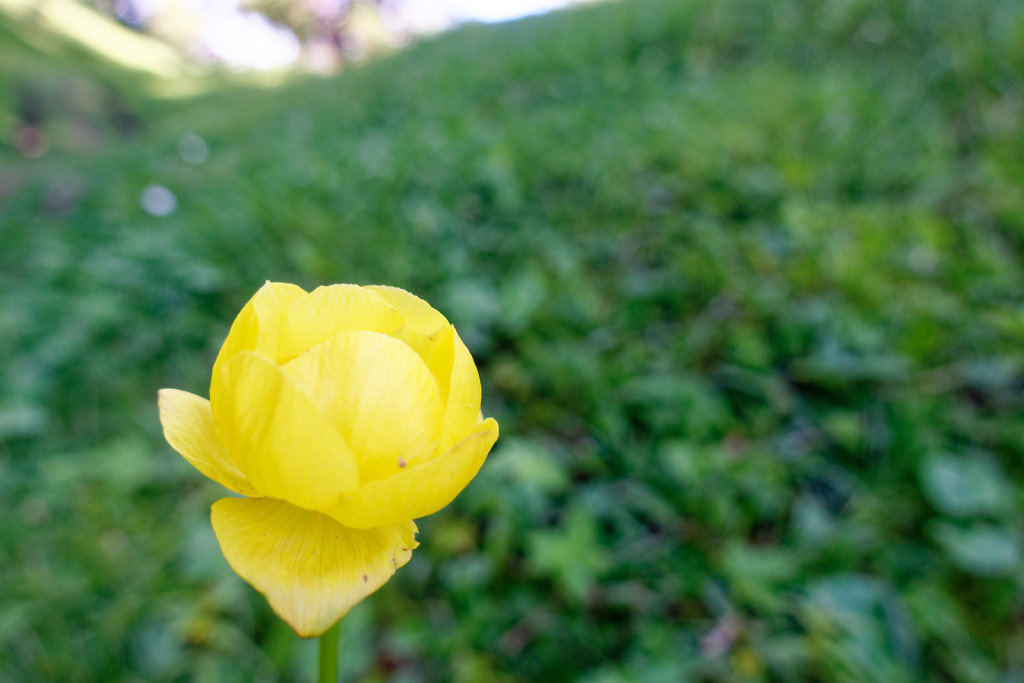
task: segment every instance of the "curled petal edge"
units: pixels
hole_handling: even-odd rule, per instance
[[[478,472],[499,435],[497,422],[492,418],[486,418],[478,427],[474,433],[463,439],[450,449],[421,464],[387,478],[368,482],[351,493],[344,494],[325,512],[345,526],[362,529],[397,523],[402,520],[420,518],[436,512],[450,503]]]
[[[158,393],[159,414],[165,438],[168,442],[183,458],[204,475],[231,490],[242,495],[256,497],[260,495],[231,459],[217,435],[209,401],[191,393],[175,389],[161,389]]]

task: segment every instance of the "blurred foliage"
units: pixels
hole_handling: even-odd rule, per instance
[[[205,394],[209,368],[234,314],[263,281],[393,283],[418,292],[450,316],[481,364],[486,413],[497,416],[504,435],[478,478],[452,506],[421,523],[422,546],[396,578],[342,621],[342,669],[356,680],[451,681],[1015,681],[1024,676],[1024,420],[1024,129],[1024,6],[1020,1],[640,0],[587,8],[502,26],[470,27],[330,80],[306,80],[273,90],[237,89],[174,104],[141,99],[129,77],[109,84],[139,115],[137,132],[86,150],[56,143],[39,159],[24,160],[11,140],[19,118],[1,103],[0,192],[0,552],[0,672],[9,680],[298,680],[312,676],[314,643],[295,638],[223,561],[208,524],[208,505],[224,492],[189,468],[160,439],[155,390],[169,385]],[[176,199],[166,217],[144,212],[139,194],[156,183]],[[4,56],[16,37],[2,31]]]
[[[36,158],[52,150],[80,155],[95,152],[112,138],[133,136],[154,108],[143,93],[152,82],[151,74],[129,71],[105,60],[78,43],[34,20],[5,14],[0,10],[0,156],[7,161],[4,177],[0,177],[0,203],[11,193],[10,185],[14,176],[24,177],[31,169],[24,167],[12,168],[9,162],[20,155]]]

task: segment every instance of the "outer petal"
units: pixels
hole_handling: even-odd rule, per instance
[[[244,351],[224,363],[221,373],[222,393],[212,401],[213,414],[229,454],[257,490],[267,496],[288,501],[303,508],[323,510],[341,493],[355,488],[359,482],[356,461],[344,439],[322,414],[315,404],[281,368],[262,356],[250,351]]]
[[[441,433],[444,410],[434,379],[425,364],[408,346],[393,338],[374,332],[351,332],[341,334],[288,363],[284,368],[319,406],[322,412],[338,428],[358,458],[360,479],[366,481],[395,474],[434,454]]]
[[[299,508],[279,500],[224,498],[212,506],[211,521],[222,551],[234,571],[265,595],[274,611],[302,637],[318,636],[334,624],[356,604],[384,584],[398,568],[407,563],[415,546],[416,525],[410,521],[368,530],[346,528],[325,515]]]
[[[259,495],[236,465],[231,461],[216,434],[214,421],[209,401],[193,394],[175,389],[161,389],[158,394],[159,414],[166,439],[174,449],[203,474],[231,490],[246,496],[255,496]]]
[[[282,363],[343,332],[366,330],[390,335],[402,326],[403,318],[393,306],[374,292],[356,285],[341,284],[319,287],[308,295],[297,300],[288,309],[284,328],[276,360]]]
[[[373,285],[362,288],[375,292],[401,313],[406,323],[422,333],[429,335],[448,325],[447,319],[427,302],[405,290],[396,287],[379,285]]]
[[[443,401],[447,403],[449,392],[454,356],[455,342],[454,344],[455,331],[453,325],[447,325],[436,332],[425,359],[436,381]]]
[[[258,323],[258,336],[255,351],[278,364],[281,357],[287,355],[286,348],[290,345],[289,336],[291,309],[295,304],[309,297],[305,291],[294,285],[268,282],[254,296],[253,303]]]
[[[264,337],[262,344],[263,350],[277,354],[278,334],[283,314],[289,304],[296,299],[306,295],[305,291],[295,285],[284,283],[274,283],[267,281],[243,308],[234,321],[214,363],[210,391],[211,400],[216,401],[215,395],[219,393],[220,369],[225,362],[242,351],[255,351],[260,344],[260,336]],[[259,316],[262,312],[262,324]]]
[[[405,342],[427,362],[434,345],[438,342],[438,337],[450,324],[444,316],[425,301],[402,289],[389,286],[374,285],[363,288],[374,292],[384,299],[400,313],[404,322],[403,327],[392,335]]]
[[[444,425],[440,447],[446,450],[473,431],[480,415],[481,385],[476,365],[470,353],[452,326],[453,344],[453,356],[448,386]]]
[[[477,473],[498,436],[498,424],[489,417],[480,426],[477,431],[460,442],[450,450],[418,466],[383,480],[368,482],[352,493],[343,495],[327,513],[344,525],[356,528],[368,528],[395,523],[405,519],[423,517],[439,510],[452,501]]]
[[[443,452],[470,433],[478,421],[481,397],[480,381],[474,361],[455,329],[444,316],[423,300],[402,289],[386,286],[368,286],[395,307],[405,317],[405,325],[393,336],[404,341],[422,357],[434,375],[442,398],[446,405],[445,424],[439,450]]]

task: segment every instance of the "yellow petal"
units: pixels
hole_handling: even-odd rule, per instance
[[[271,352],[275,354],[278,343],[278,331],[283,313],[290,302],[301,296],[305,296],[305,291],[295,285],[284,283],[274,283],[267,281],[245,305],[234,321],[214,363],[210,389],[211,400],[216,401],[215,396],[219,393],[220,369],[224,362],[241,352],[247,350],[256,350],[260,344],[261,328],[264,339],[262,345],[264,350],[272,346]],[[263,322],[261,327],[259,312],[263,317]]]
[[[302,637],[318,636],[332,626],[355,605],[385,583],[397,569],[407,563],[418,544],[415,540],[416,525],[410,521],[368,530],[349,529],[323,514],[301,509],[279,500],[224,498],[212,506],[211,521],[222,551],[234,571],[265,595],[274,611]]]
[[[201,473],[233,491],[248,496],[259,495],[236,465],[231,461],[216,434],[214,421],[209,401],[193,394],[175,389],[161,389],[158,393],[159,414],[165,437],[170,445]]]
[[[480,411],[481,389],[478,372],[472,357],[453,326],[449,325],[436,335],[436,342],[430,351],[427,363],[437,382],[445,407],[445,423],[439,447],[440,452],[446,450],[470,433],[482,419]]]
[[[287,352],[290,345],[290,336],[291,310],[295,304],[308,298],[308,294],[301,288],[291,284],[267,282],[257,293],[252,300],[258,322],[258,337],[255,351],[278,364],[282,356],[287,357]]]
[[[453,339],[453,356],[446,400],[444,427],[439,448],[443,450],[449,448],[474,430],[480,414],[481,386],[477,369],[473,358],[456,331],[452,327]]]
[[[391,286],[371,285],[363,288],[374,292],[385,300],[401,313],[406,323],[424,334],[429,335],[448,325],[447,319],[427,302],[403,289]]]
[[[283,363],[319,344],[341,333],[353,331],[369,331],[391,334],[401,327],[403,320],[399,312],[390,304],[374,292],[355,285],[342,284],[319,287],[308,295],[294,301],[287,313],[286,324],[276,360]]]
[[[367,528],[396,523],[404,519],[416,519],[433,513],[450,503],[477,473],[498,436],[498,424],[489,417],[475,432],[444,453],[392,477],[366,483],[354,492],[342,495],[337,503],[326,512],[343,525],[358,528]]]
[[[447,403],[453,366],[455,345],[454,341],[455,331],[453,325],[447,325],[436,333],[433,343],[428,347],[428,353],[425,360],[437,383],[443,401]]]
[[[392,335],[403,341],[427,361],[438,336],[449,326],[447,319],[425,301],[402,289],[389,286],[374,285],[363,288],[374,292],[384,299],[400,313],[403,319],[403,326]]]
[[[285,500],[307,509],[325,509],[340,493],[354,489],[359,482],[356,462],[345,440],[327,420],[310,397],[303,392],[283,369],[259,354],[245,350],[224,363],[221,372],[222,392],[212,401],[212,410],[221,436],[232,459],[246,475],[253,486],[264,495]]]
[[[341,334],[301,355],[283,367],[303,390],[317,402],[322,412],[341,432],[358,460],[360,481],[366,481],[391,475],[411,467],[434,454],[442,430],[444,410],[435,381],[421,358],[402,342],[376,332],[349,332]]]
[[[402,289],[386,286],[371,286],[366,288],[376,292],[396,308],[405,317],[405,325],[393,336],[405,342],[422,357],[435,377],[442,400],[446,405],[444,430],[439,447],[440,452],[446,450],[470,433],[477,423],[480,409],[481,391],[478,373],[471,355],[454,328],[445,317],[425,301]]]

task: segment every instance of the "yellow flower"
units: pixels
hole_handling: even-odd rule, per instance
[[[168,443],[203,474],[247,498],[223,498],[212,506],[212,524],[223,553],[234,570],[266,596],[274,610],[304,638],[321,634],[408,561],[417,544],[415,520],[445,507],[477,473],[498,435],[497,422],[480,414],[480,383],[474,361],[452,325],[427,303],[401,289],[378,286],[332,285],[308,293],[294,285],[267,282],[238,314],[214,364],[209,401],[184,391],[164,389],[159,392],[160,417]]]

